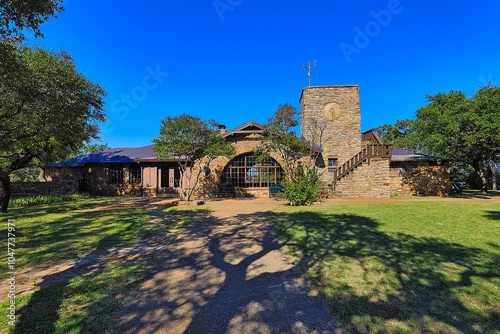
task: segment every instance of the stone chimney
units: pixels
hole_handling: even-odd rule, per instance
[[[224,125],[219,125],[219,130],[221,135],[222,134],[226,132],[226,126]]]

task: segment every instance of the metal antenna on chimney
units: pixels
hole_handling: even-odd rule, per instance
[[[307,69],[305,64],[303,64],[303,71],[308,70],[309,84],[310,87],[311,85],[311,69],[316,67],[316,60],[314,60],[313,64],[314,64],[311,68],[311,64],[309,60],[309,68],[308,66]]]

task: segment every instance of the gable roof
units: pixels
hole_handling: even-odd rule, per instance
[[[262,134],[263,132],[263,125],[257,122],[251,120],[233,129],[222,134],[221,135],[222,138],[225,138],[229,136],[240,134]]]
[[[417,153],[401,149],[394,148],[392,154],[391,162],[418,161],[450,161],[453,159],[443,158],[437,157],[429,155]]]

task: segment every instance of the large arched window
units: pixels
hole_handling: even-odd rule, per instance
[[[269,157],[262,161],[257,161],[257,156],[253,153],[248,153],[237,156],[229,162],[223,171],[221,182],[231,184],[236,187],[242,187],[246,188],[257,187],[268,187],[270,183],[281,183],[284,173],[280,165],[273,159]]]

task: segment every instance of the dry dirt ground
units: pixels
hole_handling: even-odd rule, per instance
[[[328,312],[323,302],[307,283],[290,258],[281,251],[268,223],[266,210],[282,203],[267,199],[250,200],[230,200],[207,202],[211,211],[210,215],[191,224],[180,237],[168,246],[155,273],[146,281],[128,304],[125,312],[114,328],[115,333],[239,333],[340,333],[339,324]]]

